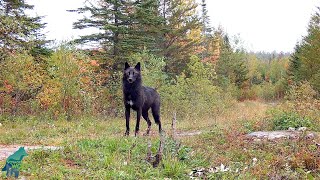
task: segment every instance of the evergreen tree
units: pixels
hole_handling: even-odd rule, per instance
[[[302,78],[300,73],[301,69],[301,61],[298,55],[300,52],[300,45],[296,45],[295,49],[295,53],[293,53],[290,59],[290,62],[287,73],[289,79],[294,81],[296,82],[301,81]]]
[[[320,93],[320,50],[319,52],[320,46],[320,7],[318,7],[317,12],[312,16],[308,26],[308,34],[304,37],[302,41],[296,48],[291,60],[288,73],[292,80],[297,82],[305,80],[309,81],[314,88]]]
[[[202,5],[201,14],[202,32],[202,41],[201,46],[202,44],[202,50],[200,54],[202,60],[205,61],[210,61],[210,58],[211,60],[213,54],[212,47],[214,40],[212,33],[212,27],[210,27],[210,18],[209,18],[207,9],[206,0],[202,0],[202,2],[201,7]]]
[[[114,60],[112,63],[119,68],[120,64],[127,60],[129,56],[133,53],[142,51],[144,49],[153,47],[156,43],[163,25],[163,21],[158,12],[159,5],[157,0],[138,0],[134,1],[126,0],[102,0],[97,4],[91,4],[73,11],[80,13],[90,12],[91,16],[88,18],[86,17],[73,24],[75,29],[96,28],[100,30],[98,33],[83,36],[75,41],[78,43],[99,43],[108,55],[107,57]]]
[[[230,84],[234,84],[240,88],[242,88],[244,84],[248,79],[248,77],[247,79],[248,69],[245,63],[245,55],[243,51],[239,50],[235,50],[231,47],[228,35],[224,35],[222,39],[221,46],[220,55],[217,62],[216,66],[216,70],[218,79],[218,84],[223,87],[227,87]]]
[[[210,19],[208,15],[206,0],[202,0],[202,5],[201,3],[202,8],[202,12],[201,17],[203,27],[202,34],[207,35],[205,36],[210,36],[212,32],[212,27],[210,27]]]
[[[200,20],[197,15],[197,5],[194,0],[172,0],[170,1],[166,0],[162,0],[160,10],[162,16],[164,17],[166,21],[163,38],[161,43],[163,55],[167,60],[166,65],[167,63],[166,71],[171,75],[176,75],[181,73],[186,68],[191,56],[194,52],[194,47],[199,45],[198,41],[189,37],[189,36],[192,31],[200,28],[201,26]]]
[[[164,22],[165,24],[164,18],[160,15],[159,10],[159,0],[139,0],[135,2],[135,8],[136,10],[132,18],[134,22],[133,30],[131,34],[131,39],[135,40],[139,48],[139,52],[143,49],[149,49],[150,52],[159,53],[160,49],[159,42],[162,37],[164,29]],[[135,45],[134,49],[138,48]]]
[[[0,2],[0,61],[4,60],[8,55],[23,51],[27,51],[33,55],[46,54],[48,53],[47,49],[43,46],[47,43],[44,36],[40,31],[45,27],[45,24],[40,22],[42,17],[37,16],[35,17],[28,16],[25,12],[27,10],[32,10],[33,6],[28,4],[23,0],[4,0]]]

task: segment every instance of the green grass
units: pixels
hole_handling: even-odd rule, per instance
[[[3,125],[0,129],[0,144],[8,145],[12,144],[31,145],[52,145],[64,147],[63,149],[52,151],[37,150],[31,151],[23,161],[20,174],[28,179],[163,179],[167,178],[176,179],[188,179],[190,172],[194,169],[204,168],[205,172],[201,178],[214,179],[261,179],[280,178],[295,179],[320,178],[318,150],[314,142],[320,142],[318,137],[310,140],[302,138],[293,140],[265,141],[253,141],[245,138],[246,133],[267,128],[271,124],[263,119],[263,112],[250,111],[253,107],[262,110],[268,109],[264,106],[258,108],[257,104],[245,103],[234,107],[217,118],[217,122],[198,118],[196,127],[193,123],[178,119],[177,126],[179,131],[196,130],[203,130],[202,135],[180,137],[177,142],[166,136],[163,153],[163,159],[157,169],[146,161],[148,141],[147,137],[140,136],[136,138],[132,135],[124,138],[125,123],[123,119],[108,119],[88,117],[84,117],[71,121],[67,121],[62,119],[54,121],[36,117],[1,117],[0,121]],[[156,125],[152,125],[152,129],[154,133],[151,137],[153,155],[157,152],[159,141]],[[230,169],[225,172],[209,172],[209,168],[220,167],[221,163]],[[170,135],[170,120],[163,119],[164,130]],[[146,129],[146,123],[141,121],[141,130]],[[131,126],[133,130],[135,122],[131,119]],[[257,159],[256,164],[253,163],[253,159]],[[5,163],[1,161],[0,165]]]
[[[148,138],[143,136],[137,137],[123,137],[124,127],[124,121],[119,119],[109,120],[100,120],[93,118],[84,118],[78,121],[67,121],[63,120],[53,121],[40,121],[33,117],[25,118],[1,119],[3,125],[0,129],[0,144],[43,145],[54,145],[63,147],[63,149],[54,151],[35,150],[30,152],[28,156],[24,159],[20,174],[31,179],[134,179],[150,179],[151,176],[156,179],[160,179],[164,177],[173,178],[187,178],[188,173],[192,167],[193,162],[201,161],[202,157],[193,157],[189,155],[191,151],[188,147],[182,145],[178,147],[176,143],[167,137],[165,141],[163,160],[160,167],[154,168],[150,163],[146,161]],[[151,138],[153,155],[155,155],[159,146],[159,137],[156,132]],[[157,128],[153,126],[155,132]]]
[[[21,174],[32,179],[118,179],[150,179],[150,177],[158,179],[163,177],[174,178],[187,178],[187,173],[191,164],[191,157],[187,159],[179,159],[178,156],[174,155],[172,150],[168,150],[164,151],[164,159],[160,168],[154,168],[146,160],[147,151],[147,139],[130,137],[126,138],[108,137],[107,138],[97,139],[84,139],[78,140],[73,143],[65,143],[62,150],[54,151],[46,151],[40,150],[32,151],[29,156],[24,159]],[[159,143],[157,140],[154,140],[152,145],[154,154]]]

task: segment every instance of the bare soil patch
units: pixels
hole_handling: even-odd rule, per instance
[[[58,150],[62,148],[63,147],[51,146],[40,146],[34,145],[36,146],[32,146],[26,145],[28,146],[20,145],[0,145],[0,161],[4,160],[16,151],[21,147],[24,147],[27,152],[33,150],[41,149],[46,150]]]

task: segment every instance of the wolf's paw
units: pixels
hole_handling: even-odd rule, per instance
[[[149,136],[150,134],[150,129],[149,127],[143,135],[144,136]]]
[[[148,132],[146,132],[142,135],[145,136],[149,136],[150,134],[149,130]]]
[[[129,131],[126,131],[124,134],[124,136],[129,136]]]

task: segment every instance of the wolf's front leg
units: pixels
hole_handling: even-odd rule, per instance
[[[126,131],[124,135],[127,136],[129,135],[130,131],[130,122],[129,124],[130,116],[130,107],[126,107],[125,110],[126,125]]]
[[[142,113],[142,108],[139,108],[137,111],[137,118],[135,131],[135,135],[136,137],[139,133],[139,129],[140,121]]]

